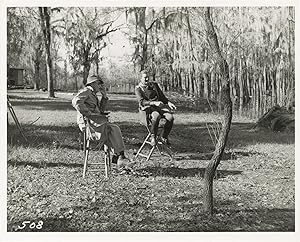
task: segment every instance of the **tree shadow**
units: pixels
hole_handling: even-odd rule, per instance
[[[210,159],[212,155],[204,157],[207,154],[212,154],[215,148],[212,136],[207,129],[207,123],[203,122],[199,122],[188,124],[176,123],[176,113],[175,115],[175,123],[172,131],[170,135],[170,139],[172,144],[172,149],[179,154],[187,154],[186,159]],[[240,149],[250,144],[259,143],[290,144],[295,142],[295,137],[293,133],[277,133],[267,130],[261,130],[257,131],[253,130],[253,123],[238,123],[234,122],[231,127],[226,148],[230,149],[238,147]],[[60,126],[40,126],[34,125],[35,129],[40,130],[32,133],[30,128],[24,125],[25,132],[29,139],[32,146],[41,145],[50,145],[56,139],[63,139],[62,147],[73,149],[78,149],[78,129],[76,124],[73,126],[62,127]],[[55,110],[74,110],[71,104],[71,97],[67,99],[60,98],[56,99],[26,97],[24,98],[14,94],[11,95],[13,104],[19,105],[26,109],[35,109],[40,110],[44,109]],[[135,150],[139,148],[147,134],[147,129],[136,120],[136,122],[117,122],[121,129],[125,142],[127,148]],[[108,103],[108,110],[113,112],[118,111],[123,111],[129,113],[137,113],[137,102],[134,95],[113,95],[111,99]],[[233,159],[237,156],[247,156],[252,154],[248,152],[235,153],[225,152],[222,159]],[[14,143],[11,141],[13,132],[9,126],[8,131],[8,142]],[[184,107],[179,105],[181,112],[189,112]],[[14,144],[16,145],[24,144],[20,139]],[[48,131],[51,132],[51,137],[49,137]],[[58,134],[60,131],[64,136]]]
[[[24,132],[26,138],[28,142],[24,140],[15,124],[9,124],[7,131],[7,141],[9,145],[15,146],[38,147],[47,147],[58,148],[58,145],[60,148],[79,149],[79,140],[78,142],[79,135],[79,131],[78,127],[74,126],[66,126],[36,125],[32,126],[28,125],[23,125],[22,128]]]
[[[54,143],[58,143],[60,148],[80,150],[79,134],[80,132],[77,125],[75,124],[69,126],[37,125],[32,126],[28,125],[22,126],[29,143],[26,143],[21,137],[16,125],[12,124],[8,126],[7,141],[10,145],[37,147],[55,147]],[[181,124],[175,125],[170,136],[172,150],[176,153],[175,160],[211,160],[215,148],[212,142],[209,134],[204,123],[196,123],[198,124],[187,125]],[[246,123],[233,123],[232,128],[230,132],[226,149],[221,160],[233,160],[239,157],[248,156],[258,154],[258,152],[245,151],[229,151],[237,146],[239,150],[243,147],[258,143],[289,144],[294,143],[295,137],[293,133],[276,133],[266,130],[255,132],[251,132],[252,124]],[[126,122],[117,122],[121,129],[126,147],[131,153],[135,153],[139,148],[143,142],[148,132],[145,126],[138,123]],[[92,147],[96,147],[98,142],[92,142]]]
[[[171,146],[173,150],[179,153],[187,153],[191,152],[203,154],[213,153],[215,147],[208,131],[206,127],[206,123],[200,122],[187,125],[183,124],[174,124],[173,128],[170,135]],[[253,123],[232,123],[232,127],[228,138],[227,147],[228,149],[237,147],[240,149],[248,145],[252,145],[258,143],[283,144],[290,144],[295,142],[295,137],[294,133],[283,132],[275,133],[269,130],[253,131]],[[148,132],[146,128],[142,125],[123,122],[119,124],[124,137],[128,137],[133,141],[129,144],[138,145],[142,143]],[[252,153],[240,152],[241,153],[236,152],[234,156],[241,155],[246,156]]]
[[[129,221],[125,223],[120,224],[119,218],[112,216],[108,220],[104,221],[99,218],[93,218],[86,213],[92,210],[96,213],[99,209],[96,204],[94,207],[88,206],[76,206],[65,208],[74,210],[73,216],[64,216],[32,219],[28,219],[28,221],[43,221],[43,226],[41,230],[35,229],[30,229],[28,225],[24,230],[17,230],[17,227],[22,225],[23,220],[19,220],[15,222],[8,222],[7,227],[7,232],[98,232],[295,232],[295,209],[282,209],[278,208],[270,209],[266,208],[252,209],[236,209],[220,210],[211,217],[204,212],[201,203],[188,204],[182,197],[179,197],[177,202],[181,203],[182,211],[189,211],[189,216],[179,216],[181,212],[174,216],[159,217],[147,215],[141,219]],[[107,228],[102,228],[97,225],[107,222],[111,225]],[[131,209],[124,213],[131,217]],[[165,206],[172,211],[177,208]],[[81,217],[75,216],[78,212]],[[118,203],[114,205],[118,208]]]
[[[169,167],[155,167],[151,166],[153,167],[147,167],[139,169],[136,170],[139,172],[144,172],[152,174],[150,175],[155,177],[159,176],[164,177],[181,178],[192,177],[198,176],[196,177],[204,178],[205,168],[189,168]],[[224,178],[228,176],[238,175],[242,173],[242,171],[228,170],[218,170],[217,169],[215,178]]]
[[[8,97],[11,102],[14,102],[18,104],[18,105],[20,104],[20,100],[25,101],[23,100],[28,101],[37,101],[35,102],[42,101],[58,101],[63,100],[65,99],[57,98],[41,97],[24,96],[20,96],[12,94],[9,94]]]
[[[193,206],[188,209],[193,209],[198,212],[190,219],[181,218],[171,219],[167,221],[168,226],[162,231],[167,232],[295,232],[295,209],[281,209],[277,208],[271,209],[264,208],[251,210],[245,209],[219,210],[217,214],[212,217],[205,214],[203,210],[199,209],[199,205]],[[152,224],[156,224],[156,227],[164,227],[161,220],[153,218],[149,222]]]
[[[178,161],[183,160],[209,160],[213,157],[213,153],[200,153],[202,154],[196,153],[180,153],[182,154],[175,155],[174,159]],[[228,152],[224,151],[222,156],[222,160],[235,160],[239,157],[245,157],[260,154],[259,152],[236,152]]]
[[[19,166],[31,166],[37,168],[57,167],[63,167],[76,168],[83,167],[83,164],[73,163],[69,163],[59,162],[55,163],[51,162],[40,162],[42,163],[33,162],[25,161],[27,162],[20,161],[8,160],[8,165],[10,165],[14,167]]]
[[[71,104],[70,100],[54,99],[34,98],[29,98],[23,99],[25,98],[20,98],[20,100],[16,100],[14,99],[10,101],[13,107],[16,106],[20,106],[25,110],[53,110],[58,111],[56,110],[65,111],[74,110],[74,109]]]
[[[71,110],[75,110],[72,105],[71,101],[72,101],[73,96],[66,98],[58,98],[36,97],[29,97],[31,96],[26,97],[22,96],[22,97],[13,94],[9,94],[10,101],[13,106],[19,106],[26,110],[60,110],[60,111],[64,110],[66,111]],[[109,101],[107,105],[107,110],[112,112],[119,111],[129,112],[133,112],[138,113],[138,103],[134,95],[113,95]]]

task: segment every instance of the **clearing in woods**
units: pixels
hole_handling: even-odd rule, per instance
[[[175,123],[170,138],[172,148],[176,153],[174,162],[169,162],[167,158],[155,156],[148,162],[136,163],[134,173],[115,173],[111,179],[105,179],[103,169],[99,172],[88,172],[86,179],[82,179],[83,153],[79,148],[75,111],[71,105],[72,94],[57,93],[57,98],[48,99],[45,93],[41,93],[30,90],[10,90],[8,95],[20,122],[30,143],[28,144],[23,141],[10,115],[8,113],[7,196],[7,215],[8,231],[167,231],[295,231],[295,136],[293,132],[273,132],[265,129],[253,130],[254,120],[234,116],[227,146],[214,183],[214,191],[216,214],[211,220],[203,214],[202,195],[204,170],[214,148],[213,144],[207,129],[207,123],[211,124],[221,119],[208,111],[208,106],[205,101],[199,110],[192,109],[187,98],[172,93],[166,94],[179,107],[175,114]],[[111,94],[108,108],[111,112],[110,121],[119,125],[123,134],[128,156],[132,158],[146,136],[146,128],[140,124],[137,109],[137,101],[133,95],[121,95]],[[23,221],[44,222],[40,229],[27,227],[18,230]],[[104,159],[95,143],[90,159]],[[39,117],[39,121],[30,124]]]

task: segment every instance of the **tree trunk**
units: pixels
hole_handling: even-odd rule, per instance
[[[215,174],[217,168],[219,164],[227,142],[228,136],[230,129],[232,117],[232,104],[230,96],[229,73],[228,63],[227,62],[222,55],[219,45],[218,39],[214,28],[212,22],[210,15],[210,7],[206,7],[205,10],[204,16],[207,34],[207,38],[210,45],[214,54],[213,58],[215,58],[220,70],[222,85],[221,94],[222,92],[222,99],[224,106],[224,117],[222,123],[222,127],[220,135],[219,135],[217,144],[215,148],[214,154],[207,167],[205,171],[204,180],[204,207],[205,211],[212,215],[213,213],[213,181]]]
[[[38,50],[35,50],[35,57],[33,58],[34,68],[34,90],[39,90],[40,88],[40,58],[38,56]]]
[[[78,79],[77,81],[78,78],[76,74],[75,79],[75,89],[77,93],[78,91]]]
[[[48,90],[48,97],[55,97],[54,93],[53,82],[53,69],[51,51],[51,35],[50,16],[50,11],[51,11],[49,7],[39,7],[40,14],[41,20],[41,24],[43,33],[43,37],[45,44],[46,56],[47,70]]]
[[[294,91],[293,93],[294,85],[294,78],[292,74],[293,67],[291,51],[291,46],[293,46],[292,29],[292,23],[291,18],[293,18],[293,7],[288,7],[289,16],[290,16],[288,23],[288,67],[288,72],[287,77],[288,85],[287,89],[288,95],[286,106],[286,107],[288,110],[291,106],[292,101],[294,98]]]
[[[276,105],[277,103],[277,99],[276,84],[276,70],[274,71],[273,69],[271,74],[272,88],[272,106]],[[274,73],[275,71],[275,75]]]
[[[39,90],[40,86],[40,64],[39,62],[35,62],[34,65],[34,90]]]
[[[32,59],[34,66],[34,90],[39,90],[40,88],[40,69],[42,53],[43,52],[42,47],[42,42],[39,42],[39,43],[35,49],[34,47],[34,55]]]
[[[147,62],[147,55],[148,43],[147,45],[148,38],[148,34],[146,30],[144,31],[146,31],[145,34],[143,42],[142,53],[141,63],[141,67],[140,70],[144,70],[145,68],[145,66]]]
[[[258,82],[258,115],[261,116],[262,114],[264,100],[263,99],[263,80],[262,73],[259,73]]]
[[[140,18],[141,24],[143,28],[144,34],[142,46],[142,52],[141,57],[142,55],[141,61],[141,65],[140,70],[144,70],[147,63],[148,58],[147,54],[148,46],[148,28],[147,30],[145,21],[146,15],[146,7],[142,7],[144,8],[141,8],[141,12]]]
[[[209,86],[208,73],[209,73],[208,69],[209,67],[205,59],[204,65],[206,66],[203,69],[202,74],[203,72],[203,79],[204,83],[203,92],[203,96],[204,98],[208,98],[210,97],[209,94]]]
[[[267,110],[267,81],[268,83],[267,76],[267,70],[266,66],[264,66],[263,73],[262,82],[263,80],[263,93],[262,91],[263,97],[263,107],[262,114],[264,114]]]
[[[239,64],[238,80],[239,84],[239,112],[241,116],[242,114],[244,103],[244,87],[243,74],[242,59],[240,59]]]
[[[64,83],[63,87],[64,89],[68,89],[68,84],[67,86],[68,82],[68,73],[67,64],[67,60],[64,60]]]
[[[86,61],[83,66],[84,67],[83,72],[83,82],[84,86],[86,84],[90,69],[90,62]]]
[[[190,24],[189,13],[188,8],[185,8],[186,12],[186,15],[185,15],[187,23],[188,31],[187,35],[188,39],[188,43],[189,47],[188,49],[189,53],[189,57],[191,65],[189,68],[190,84],[192,94],[195,94],[195,77],[194,79],[195,73],[195,69],[193,61],[194,59],[193,41],[192,34],[192,29]]]

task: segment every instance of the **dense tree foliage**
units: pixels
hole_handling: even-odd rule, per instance
[[[255,116],[260,115],[273,105],[290,106],[294,96],[294,9],[290,7],[226,7],[222,8],[214,8],[212,12],[212,20],[217,33],[224,58],[228,61],[232,95],[235,108],[241,112],[250,110]],[[203,8],[187,8],[181,7],[179,8],[147,8],[135,10],[131,20],[136,28],[132,30],[133,42],[135,46],[135,59],[140,59],[142,69],[146,66],[151,69],[156,78],[166,90],[177,90],[198,97],[203,97],[218,101],[221,86],[220,81],[220,71],[214,61],[212,49],[205,38],[206,34],[203,19]],[[152,25],[151,29],[145,27],[144,18],[149,21],[148,26]],[[147,54],[142,53],[147,45]]]
[[[204,8],[198,7],[154,7],[106,8],[64,8],[59,11],[51,11],[52,25],[51,30],[53,43],[51,47],[54,70],[55,87],[73,89],[77,87],[77,81],[69,78],[80,76],[83,82],[90,71],[98,73],[106,59],[102,51],[109,46],[109,37],[111,33],[119,31],[121,25],[126,24],[127,28],[125,32],[133,48],[131,65],[125,64],[133,72],[138,72],[142,69],[147,68],[152,72],[152,77],[166,90],[173,90],[192,96],[195,100],[196,105],[199,98],[208,98],[211,102],[220,100],[221,86],[220,70],[214,61],[212,48],[206,40],[206,34],[204,19]],[[229,66],[230,83],[231,95],[235,110],[241,114],[250,113],[253,117],[257,117],[276,104],[287,107],[293,106],[295,83],[295,34],[294,7],[218,7],[211,10],[212,20],[220,45],[221,51]],[[37,8],[8,8],[8,65],[25,67],[30,80],[38,87],[40,78],[42,84],[45,74],[45,60],[41,56],[46,53],[41,42],[42,31],[37,29],[41,21]],[[124,73],[123,83],[134,82],[132,77],[136,74]],[[59,49],[65,49],[66,55],[59,56]],[[63,61],[64,66],[57,64]],[[116,24],[117,19],[123,19]],[[30,46],[26,43],[36,43]]]
[[[33,83],[35,89],[39,89],[40,85],[41,74],[41,64],[46,62],[43,57],[44,48],[42,40],[42,35],[40,26],[38,9],[30,8],[9,8],[7,14],[8,19],[7,24],[7,29],[8,33],[7,40],[7,61],[10,66],[17,67],[21,67],[27,70],[25,78],[25,81]]]
[[[93,62],[97,68],[97,74],[99,74],[99,63],[101,60],[101,50],[106,47],[108,41],[104,39],[108,34],[117,31],[119,26],[113,26],[116,17],[115,13],[116,9],[104,8],[72,8],[68,9],[64,18],[65,24],[65,39],[69,52],[68,52],[70,60],[75,72],[83,65],[83,83],[85,83]]]

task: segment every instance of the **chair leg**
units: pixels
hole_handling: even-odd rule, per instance
[[[148,154],[143,154],[141,153],[144,148],[146,144],[150,144],[150,140],[149,142],[148,140],[151,135],[150,132],[149,132],[143,143],[139,149],[136,155],[135,154],[135,159],[139,156],[146,158],[146,161],[149,161],[155,149],[159,152],[160,155],[165,155],[169,156],[170,161],[172,161],[174,157],[174,153],[171,148],[170,148],[160,140],[158,138],[158,141],[156,145],[151,147],[151,148]]]
[[[110,154],[109,147],[106,145],[104,145],[104,149],[105,157],[104,159],[105,163],[105,175],[107,179],[110,175],[111,173],[111,163]]]
[[[164,149],[169,157],[170,161],[173,161],[174,155],[174,153],[171,148],[170,149],[167,145],[163,144],[162,145],[163,149]]]
[[[155,148],[157,148],[157,145],[156,145],[152,147],[147,157],[146,161],[149,161],[150,157],[151,159],[152,153],[153,153]]]
[[[86,149],[86,131],[85,130],[81,133],[83,133],[83,149],[85,155]]]
[[[170,159],[170,161],[172,161],[174,157],[174,153],[171,148],[160,139],[158,142],[158,143],[161,147],[160,149],[158,146],[157,144],[157,146],[158,152],[159,150],[160,155],[166,155],[164,154],[165,152],[167,156],[168,155]]]
[[[135,154],[135,158],[137,158],[144,147],[147,142],[147,141],[151,135],[151,133],[149,133],[145,139],[142,145],[139,149],[136,155]]]
[[[86,142],[86,146],[84,147],[85,153],[84,151],[85,157],[84,163],[83,174],[83,178],[85,178],[85,176],[87,169],[88,162],[89,148],[90,142],[88,139]]]

